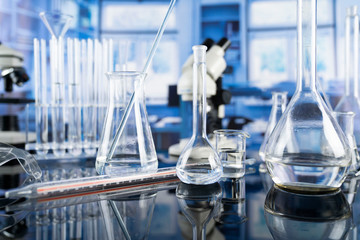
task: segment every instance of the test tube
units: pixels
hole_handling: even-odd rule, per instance
[[[87,102],[87,93],[86,89],[87,85],[87,73],[86,69],[87,65],[87,55],[86,48],[87,50],[86,40],[82,39],[84,40],[81,40],[81,53],[80,57],[81,65],[81,73],[80,77],[81,83],[80,81],[82,91],[81,92],[81,96],[82,116],[82,137],[84,152],[87,147],[88,147],[85,143],[85,126],[87,123],[85,119],[87,116],[86,106]]]
[[[67,41],[68,72],[69,92],[69,100],[68,131],[68,142],[71,147],[70,153],[75,156],[82,154],[81,139],[81,120],[80,95],[79,81],[80,71],[80,61],[79,57],[80,53],[80,43],[77,38],[75,40],[68,38]]]
[[[60,36],[59,40],[53,37],[50,41],[50,60],[52,88],[51,90],[52,94],[51,109],[52,107],[52,129],[53,151],[54,155],[59,156],[63,156],[65,153],[65,123],[64,114],[65,116],[64,107],[64,95],[65,93],[63,72],[64,68],[63,59],[64,61],[63,52],[63,40]]]
[[[94,107],[95,102],[94,85],[94,66],[93,64],[94,60],[93,53],[94,55],[93,40],[89,39],[87,41],[87,63],[86,74],[87,78],[85,82],[86,82],[86,88],[83,89],[84,93],[84,134],[84,143],[85,153],[89,155],[93,155],[96,153],[96,149],[94,147],[96,132],[96,110]]]
[[[103,103],[102,99],[104,98],[103,85],[105,83],[103,80],[103,70],[104,72],[103,63],[103,51],[102,44],[97,40],[95,40],[95,64],[94,66],[96,71],[95,76],[95,87],[97,91],[96,92],[97,94],[96,99],[97,105],[96,103],[97,113],[97,133],[96,138],[97,144],[100,139],[100,137],[104,123],[105,111],[104,113],[103,107]]]
[[[35,102],[36,114],[35,118],[36,124],[36,150],[38,154],[43,155],[47,154],[48,150],[48,145],[47,147],[48,139],[48,118],[46,102],[46,94],[47,88],[46,79],[46,42],[42,38],[40,43],[38,39],[34,39],[34,67],[35,89]]]
[[[108,81],[106,78],[105,74],[108,70],[109,72],[108,65],[108,41],[104,38],[100,46],[102,50],[102,57],[100,53],[99,55],[101,56],[102,60],[99,65],[100,66],[98,83],[98,87],[97,87],[99,95],[98,96],[98,101],[99,105],[98,112],[98,138],[100,139],[104,124],[106,112],[107,97],[108,93],[107,91]]]
[[[109,58],[108,63],[108,67],[107,71],[113,71],[114,69],[114,53],[113,40],[111,39],[109,39],[109,52],[108,56]]]

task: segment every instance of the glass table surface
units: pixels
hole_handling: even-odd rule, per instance
[[[121,194],[103,198],[99,194],[95,197],[86,196],[55,199],[47,201],[35,200],[9,200],[2,197],[0,203],[0,239],[160,239],[217,239],[250,239],[359,239],[358,232],[360,209],[360,200],[357,191],[360,178],[348,177],[341,190],[333,192],[314,195],[289,192],[274,186],[265,166],[258,162],[252,165],[252,170],[240,179],[223,179],[221,182],[205,186],[183,184],[178,181],[171,184],[162,184],[155,189],[125,195]],[[48,175],[59,174],[70,175],[76,168],[65,168],[54,170],[46,170]],[[0,169],[0,185],[4,185],[9,176]],[[81,171],[90,171],[85,166]],[[0,190],[2,196],[5,190]]]

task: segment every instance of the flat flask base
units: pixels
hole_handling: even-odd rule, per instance
[[[222,170],[221,168],[211,169],[210,165],[208,164],[196,164],[198,165],[193,165],[185,169],[176,168],[177,175],[182,182],[189,184],[202,185],[206,185],[214,183],[219,181],[222,175]]]
[[[332,159],[328,157],[324,157],[323,155],[311,154],[292,154],[294,155],[285,156],[281,159],[266,159],[266,163],[270,174],[275,184],[284,189],[297,192],[303,192],[320,193],[333,191],[339,188],[346,177],[349,166],[349,160],[343,159]]]
[[[137,174],[142,174],[156,172],[158,168],[158,162],[156,158],[154,159],[148,160],[144,163],[142,165],[139,156],[134,158],[134,156],[130,157],[129,158],[129,154],[128,157],[122,158],[115,156],[109,161],[110,162],[105,164],[104,170],[106,175],[115,176],[127,176]],[[99,159],[97,159],[97,161],[102,161]],[[107,157],[104,157],[104,162],[106,158]]]
[[[275,184],[280,188],[294,193],[309,194],[321,194],[333,192],[339,190],[339,187],[333,187],[335,188],[329,187],[315,185],[301,184],[289,184],[285,185],[279,184]]]

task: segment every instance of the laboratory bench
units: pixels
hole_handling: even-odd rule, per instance
[[[288,192],[273,185],[272,181],[263,163],[257,159],[247,166],[245,176],[239,179],[223,179],[221,182],[206,186],[188,185],[178,181],[145,187],[130,193],[81,195],[76,197],[39,199],[28,200],[22,199],[7,200],[3,196],[0,200],[0,239],[156,239],[192,239],[193,225],[201,230],[205,225],[206,239],[244,239],[255,240],[276,239],[357,239],[360,213],[360,200],[357,191],[360,178],[348,178],[340,191],[312,195]],[[88,174],[95,174],[93,159],[61,162],[53,161],[39,161],[43,174],[49,177],[66,178],[79,171]],[[9,174],[16,174],[20,185],[24,177],[17,166],[6,166],[7,168],[0,167],[3,183],[16,177],[9,178]],[[175,166],[165,160],[166,155],[159,155],[159,167]],[[248,155],[249,159],[256,152],[250,150]],[[0,194],[4,196],[5,189],[1,189]]]

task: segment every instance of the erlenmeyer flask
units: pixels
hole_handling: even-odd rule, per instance
[[[334,115],[339,125],[343,131],[348,141],[351,151],[352,156],[351,165],[349,171],[351,174],[355,174],[358,170],[359,164],[359,155],[356,144],[355,138],[353,133],[354,131],[354,120],[355,114],[352,112],[334,112]]]
[[[316,81],[316,0],[298,0],[297,12],[298,16],[298,37],[297,88],[284,113],[269,138],[268,144],[265,149],[265,160],[270,174],[274,182],[278,185],[296,191],[331,191],[339,188],[346,177],[351,160],[351,154],[349,145],[345,136],[335,119],[318,92]]]
[[[158,166],[157,157],[145,105],[144,90],[142,82],[143,74],[139,72],[124,71],[107,73],[107,76],[110,82],[110,88],[109,103],[104,126],[96,160],[96,169],[99,174],[104,172],[109,175],[130,175],[136,173],[142,173],[156,171]],[[135,88],[137,88],[139,92],[136,93],[134,106],[131,110],[125,126],[124,131],[117,142],[113,143],[114,137],[124,114],[124,111]],[[110,149],[114,149],[114,154],[109,155]],[[138,84],[141,84],[138,88]]]
[[[206,109],[207,111],[206,102],[206,51],[207,47],[203,45],[193,46],[194,61],[193,68],[193,132],[190,140],[181,153],[176,166],[176,171],[178,176],[181,181],[190,184],[197,184],[201,185],[214,183],[220,179],[222,174],[222,166],[218,155],[209,141],[206,134]]]
[[[359,17],[357,13],[357,6],[353,6],[347,9],[346,24],[345,31],[346,29],[345,38],[345,95],[341,98],[339,102],[335,108],[335,111],[342,112],[348,112],[350,111],[355,113],[355,122],[360,122],[360,104],[358,83],[359,79],[358,65],[359,63]],[[356,139],[357,148],[360,148],[360,124],[354,124],[354,135]]]
[[[287,101],[287,92],[272,92],[272,107],[269,118],[268,122],[263,141],[260,147],[259,152],[260,160],[265,161],[264,157],[264,153],[265,147],[268,141],[269,137],[279,120],[286,107]]]

